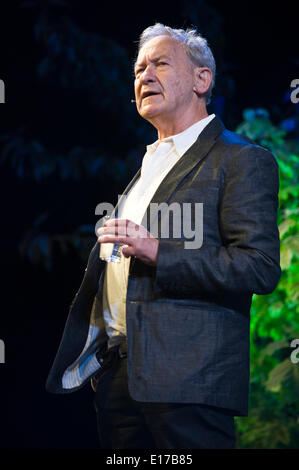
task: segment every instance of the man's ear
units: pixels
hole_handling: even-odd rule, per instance
[[[193,70],[194,76],[194,90],[198,96],[201,96],[206,93],[210,86],[212,81],[212,71],[207,67],[197,67]]]

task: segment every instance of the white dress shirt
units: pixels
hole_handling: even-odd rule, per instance
[[[178,161],[197,139],[199,135],[206,126],[216,115],[213,114],[197,122],[179,134],[159,140],[148,146],[142,162],[141,175],[119,206],[118,218],[131,220],[139,225],[151,200],[159,186],[167,174]],[[130,258],[126,258],[122,255],[120,263],[111,262],[107,263],[104,280],[103,293],[103,311],[106,331],[109,337],[109,347],[120,342],[120,338],[126,335],[126,298],[128,277]]]

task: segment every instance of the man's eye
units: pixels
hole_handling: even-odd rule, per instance
[[[161,66],[168,65],[168,63],[161,61],[157,63],[158,66],[163,65]]]

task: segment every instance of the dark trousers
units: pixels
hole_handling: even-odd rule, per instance
[[[232,449],[235,444],[234,419],[231,411],[215,407],[197,404],[164,403],[138,402],[131,398],[128,390],[127,361],[126,357],[120,357],[119,347],[114,347],[106,354],[100,374],[93,382],[95,393],[94,403],[97,414],[97,424],[101,448],[106,449]]]

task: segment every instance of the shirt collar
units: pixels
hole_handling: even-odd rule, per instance
[[[163,139],[161,141],[162,142],[172,141],[174,145],[176,150],[180,157],[186,152],[197,139],[200,134],[206,126],[215,116],[215,114],[212,114],[198,121],[180,133]],[[160,141],[157,140],[155,142],[147,146],[147,152],[151,153],[155,152]]]

